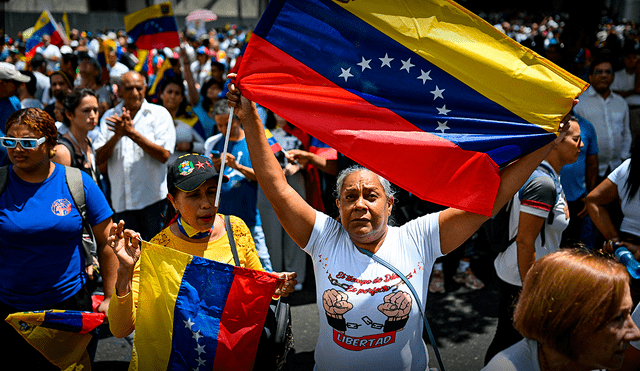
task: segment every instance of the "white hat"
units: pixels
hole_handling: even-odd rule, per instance
[[[0,80],[12,80],[24,83],[30,82],[30,77],[22,74],[18,71],[13,64],[5,62],[0,62]]]
[[[76,40],[72,40],[70,43],[71,48],[77,47],[79,46],[79,42]]]
[[[60,53],[63,54],[73,54],[73,51],[71,47],[67,45],[63,45],[60,49]]]

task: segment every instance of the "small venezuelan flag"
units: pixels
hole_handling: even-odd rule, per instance
[[[41,14],[33,28],[33,31],[26,43],[26,60],[30,61],[35,54],[38,47],[43,45],[41,41],[42,36],[46,34],[50,36],[50,43],[59,47],[65,45],[67,40],[65,35],[60,26],[56,23],[51,14],[48,10],[44,10]]]
[[[172,48],[180,45],[176,18],[174,16],[170,2],[166,2],[148,7],[128,15],[124,17],[125,25],[125,30],[130,38],[131,37],[138,48],[148,50],[167,47]]]
[[[90,332],[104,322],[105,317],[104,313],[97,313],[66,310],[48,310],[44,311],[20,312],[9,315],[5,320],[17,331],[35,348],[47,358],[50,362],[64,370],[69,369],[77,370],[84,369],[90,369],[90,360],[86,348],[92,337]]]
[[[265,133],[269,144],[274,154],[277,153],[283,149],[281,146],[277,141],[270,131],[270,130],[265,128]]]
[[[186,254],[170,248],[143,242],[140,264],[140,291],[137,309],[136,328],[130,369],[167,370],[205,369],[210,370],[252,370],[259,340],[271,299],[277,284],[277,277],[270,273],[237,267]]]

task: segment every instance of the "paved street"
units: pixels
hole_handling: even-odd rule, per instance
[[[497,284],[493,282],[491,266],[492,262],[490,256],[483,256],[472,261],[472,266],[478,275],[487,285],[483,290],[472,291],[458,285],[448,278],[446,283],[447,293],[442,295],[429,294],[426,311],[447,371],[469,371],[478,370],[482,367],[485,352],[493,337],[497,321],[496,317],[498,302]],[[289,355],[286,369],[300,371],[313,370],[314,361],[313,356],[318,333],[318,313],[315,301],[315,289],[312,282],[307,282],[303,291],[294,293],[289,299],[292,306],[293,328],[295,346]],[[99,341],[94,370],[101,371],[117,371],[126,370],[131,352],[131,339],[118,339],[108,336]],[[456,267],[458,257],[452,256],[445,261],[445,272],[452,272]],[[428,345],[431,367],[437,367],[437,362],[431,346]],[[425,339],[428,339],[425,331]]]

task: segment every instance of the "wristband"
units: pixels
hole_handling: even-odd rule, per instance
[[[333,328],[339,331],[345,332],[346,330],[346,321],[344,318],[338,319],[326,314],[328,324]]]
[[[385,322],[384,329],[383,327],[383,332],[388,332],[397,331],[405,327],[406,324],[408,320],[408,317],[405,318],[400,320],[394,321],[390,321],[388,318]]]

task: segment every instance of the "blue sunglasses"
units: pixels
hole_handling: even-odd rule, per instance
[[[9,148],[15,148],[19,142],[23,149],[35,149],[37,148],[46,141],[46,137],[42,137],[38,139],[26,138],[0,137],[0,142],[4,147]]]

